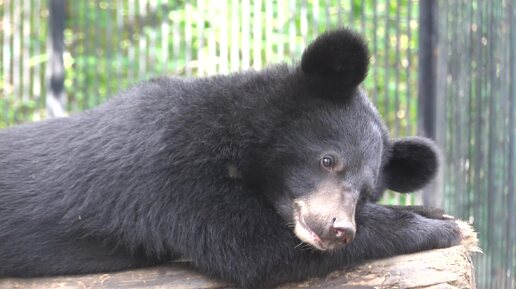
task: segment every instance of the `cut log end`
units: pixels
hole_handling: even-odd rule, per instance
[[[306,288],[384,288],[441,289],[475,288],[474,272],[470,256],[471,252],[482,252],[479,248],[476,233],[470,225],[462,221],[457,221],[462,231],[463,241],[461,245],[448,248],[427,251],[378,260],[368,262],[351,270],[342,270],[333,272],[323,278],[314,278],[304,282],[284,284],[278,288],[283,289]],[[115,288],[146,289],[171,288],[184,289],[203,288],[208,289],[235,288],[227,284],[215,280],[211,280],[197,272],[186,263],[177,262],[157,267],[106,274],[96,274],[81,276],[69,276],[42,278],[20,279],[6,279],[0,280],[0,288],[10,289],[15,288],[47,289],[58,288],[88,288],[111,289]]]
[[[468,223],[464,221],[460,220],[456,220],[457,225],[458,224],[461,231],[462,237],[462,244],[466,249],[468,252],[475,253],[482,253],[482,251],[478,243],[477,233],[472,226]]]

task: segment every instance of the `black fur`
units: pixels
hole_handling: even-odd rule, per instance
[[[439,155],[435,146],[430,140],[419,137],[411,137],[402,139],[393,142],[390,153],[392,157],[388,160],[385,170],[389,189],[400,192],[408,192],[420,189],[427,183],[428,179],[433,179],[439,167]]]
[[[273,286],[283,282],[324,275],[333,270],[365,260],[454,245],[461,239],[456,223],[406,209],[377,205],[368,200],[376,200],[385,187],[406,190],[419,188],[430,180],[437,168],[435,152],[430,142],[417,138],[393,142],[388,139],[386,129],[365,94],[355,88],[366,74],[368,53],[360,38],[346,30],[337,30],[321,37],[305,51],[301,69],[279,65],[260,72],[248,72],[193,80],[189,79],[161,78],[137,86],[97,108],[74,116],[18,126],[0,131],[0,276],[34,276],[104,272],[157,264],[179,257],[192,260],[193,264],[208,275],[233,282],[245,288]],[[353,199],[360,199],[356,205],[356,237],[349,246],[330,252],[321,252],[296,246],[300,242],[287,223],[292,222],[292,199],[309,197],[323,181],[346,184],[343,190]],[[320,167],[321,154],[334,154],[343,169],[329,173]],[[316,92],[329,93],[323,86],[336,81],[343,90],[330,92],[346,96],[347,101],[341,102],[321,96]],[[339,76],[326,76],[333,70]]]
[[[328,97],[335,97],[335,94],[342,96],[343,91],[354,89],[364,80],[367,74],[367,69],[369,61],[369,53],[365,44],[361,36],[346,29],[330,32],[321,35],[307,47],[303,54],[301,62],[301,67],[304,72],[318,83],[317,89],[327,91],[323,96]]]

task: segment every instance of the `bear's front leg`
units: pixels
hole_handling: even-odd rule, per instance
[[[411,206],[391,205],[385,206],[396,210],[402,210],[411,211],[426,218],[444,220],[449,220],[454,219],[453,217],[447,214],[444,210],[437,208],[422,206]]]
[[[177,235],[189,243],[183,243],[180,249],[183,257],[192,260],[197,267],[210,276],[233,282],[244,288],[269,288],[285,282],[302,280],[312,277],[325,275],[334,270],[359,263],[365,260],[452,246],[460,244],[461,236],[460,229],[454,221],[430,219],[406,210],[369,203],[362,205],[356,214],[357,230],[356,237],[351,244],[340,250],[320,251],[307,244],[301,244],[292,231],[271,208],[261,206],[259,201],[232,196],[238,200],[232,201],[213,203],[209,211],[197,210],[195,216],[196,222],[191,222],[189,226],[182,226],[183,231]],[[218,212],[216,217],[208,212]]]
[[[443,211],[420,207],[386,206],[370,203],[365,203],[358,211],[356,216],[357,226],[357,232],[355,240],[347,247],[344,250],[351,261],[358,261],[365,259],[389,257],[394,255],[412,253],[425,250],[448,247],[460,244],[462,239],[460,227],[454,220],[438,212]]]
[[[240,194],[233,194],[228,192],[196,204],[189,202],[191,209],[185,210],[184,214],[177,215],[177,230],[173,230],[170,246],[177,250],[183,258],[190,260],[199,269],[208,276],[231,282],[241,288],[271,288],[284,282],[301,280],[313,276],[322,275],[330,271],[329,264],[324,263],[323,254],[315,249],[310,248],[297,239],[292,229],[271,207],[265,205],[258,199],[243,197],[244,193]]]

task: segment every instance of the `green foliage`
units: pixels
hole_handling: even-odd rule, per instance
[[[75,112],[94,107],[119,91],[138,81],[163,74],[200,76],[252,68],[258,69],[266,64],[285,61],[292,62],[298,59],[307,42],[323,31],[340,26],[348,26],[361,31],[369,42],[373,55],[370,75],[364,84],[395,134],[415,133],[416,102],[413,95],[416,91],[417,2],[411,0],[389,1],[382,0],[370,1],[250,1],[176,1],[158,0],[136,1],[118,0],[114,1],[70,1],[67,6],[64,61],[66,74],[65,85],[68,111]],[[31,81],[11,90],[7,89],[15,84],[16,75],[5,75],[13,72],[12,65],[0,71],[2,93],[0,97],[0,128],[18,122],[37,120],[44,117],[45,79],[45,67],[48,56],[46,49],[48,12],[45,1],[31,0],[31,6],[40,9],[23,16],[29,18],[31,37],[23,44],[29,47],[29,61]],[[4,35],[11,41],[3,41],[2,54],[13,49],[12,44],[20,38],[14,31],[14,14],[23,4],[10,3],[9,7],[0,4],[0,13],[13,23],[13,35]],[[3,57],[2,60],[18,64],[11,53],[10,58]],[[43,16],[37,24],[35,16]],[[37,93],[33,90],[35,86],[41,87]],[[22,48],[20,55],[28,52]]]

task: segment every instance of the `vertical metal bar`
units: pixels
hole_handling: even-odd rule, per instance
[[[42,95],[43,93],[41,81],[40,82],[42,72],[45,69],[42,69],[43,65],[42,63],[35,64],[33,81],[34,81],[33,93],[37,98],[37,105],[38,109],[44,108],[44,100]],[[41,19],[38,13],[33,13],[33,24],[34,26],[32,30],[33,35],[31,36],[38,40],[35,41],[33,55],[40,55],[42,50],[41,42],[37,36],[41,28],[42,28],[41,23]],[[41,11],[42,7],[41,1],[33,1],[33,11]],[[39,113],[39,117],[41,117],[41,113]]]
[[[290,0],[289,3],[288,16],[289,14],[289,29],[288,27],[289,35],[289,57],[291,57],[295,54],[296,50],[296,25],[295,21],[296,9],[296,1],[294,0]]]
[[[493,11],[492,2],[488,2],[487,17],[488,29],[483,40],[484,46],[488,45],[491,47],[486,47],[487,69],[485,78],[490,85],[486,86],[487,90],[485,95],[489,97],[489,105],[488,109],[489,113],[488,118],[488,138],[487,167],[487,232],[488,248],[487,252],[488,260],[488,266],[490,273],[490,279],[493,281],[496,273],[493,267],[493,258],[496,253],[496,246],[494,236],[495,232],[494,227],[490,224],[494,224],[495,194],[497,193],[497,189],[495,181],[495,165],[494,160],[495,156],[496,118],[495,104],[496,96],[494,93],[493,81],[495,73],[494,66],[492,62],[493,58],[493,52],[497,44],[488,42],[495,42],[490,39],[493,35]],[[492,288],[493,282],[491,282],[489,288]]]
[[[201,11],[203,22],[209,25],[205,26],[203,34],[205,39],[205,57],[203,62],[204,66],[205,75],[212,75],[217,72],[217,68],[219,61],[217,55],[217,51],[215,35],[217,32],[217,28],[221,26],[218,22],[219,16],[220,2],[208,1],[204,2],[204,7]],[[253,15],[252,20],[254,22],[256,15]],[[214,6],[217,4],[217,7]]]
[[[423,0],[420,2],[419,15],[420,28],[419,33],[419,69],[418,90],[419,100],[418,107],[420,108],[419,115],[419,121],[421,132],[424,136],[435,139],[435,57],[435,48],[437,33],[434,20],[436,5],[435,1],[429,0]]]
[[[38,108],[42,111],[45,106],[45,90],[43,89],[45,84],[45,80],[44,75],[45,71],[43,63],[39,63],[35,65],[34,72],[34,94],[38,96],[37,104]],[[33,32],[36,36],[39,34],[42,28],[42,23],[41,18],[39,14],[42,8],[43,4],[39,1],[36,0],[32,9],[36,12],[33,13],[34,21],[34,28]],[[38,40],[34,46],[34,55],[41,55],[45,49],[45,45],[42,45],[42,41]]]
[[[457,190],[458,172],[458,161],[459,163],[457,148],[458,148],[457,143],[458,132],[461,129],[457,129],[458,112],[457,97],[456,72],[458,63],[456,63],[459,46],[455,42],[456,34],[455,34],[457,10],[459,6],[457,2],[450,1],[446,14],[447,16],[448,29],[442,32],[447,34],[446,42],[449,49],[447,65],[446,85],[447,91],[446,103],[447,109],[447,130],[448,166],[449,166],[448,175],[447,190],[443,191],[443,200],[448,203],[448,207],[454,212],[456,209],[457,200],[453,197],[453,193]]]
[[[225,74],[229,72],[229,49],[228,44],[229,40],[228,33],[228,23],[229,17],[228,0],[222,0],[222,9],[224,14],[221,19],[220,32],[221,36],[219,42],[220,52],[219,56],[221,61],[220,64],[220,69],[219,71]]]
[[[173,16],[171,20],[172,24],[172,45],[166,44],[170,46],[166,50],[172,50],[172,62],[170,68],[175,74],[179,74],[181,69],[180,64],[186,63],[185,59],[180,59],[179,54],[182,44],[182,36],[180,29],[180,22],[179,18],[176,13],[171,11],[168,15],[172,15]],[[169,42],[169,37],[165,40],[168,44]],[[169,22],[168,18],[165,22]],[[186,11],[185,7],[182,8]],[[186,48],[182,51],[185,52]],[[182,72],[184,73],[184,69]]]
[[[320,5],[319,0],[314,0],[312,3],[312,17],[313,17],[312,21],[312,25],[313,29],[311,35],[317,34],[317,33],[319,30],[319,24],[320,18],[319,11]]]
[[[191,76],[192,74],[192,67],[191,63],[192,59],[192,43],[193,39],[192,24],[192,17],[186,17],[185,22],[185,51],[186,49],[185,58],[185,72],[187,76]],[[185,6],[185,14],[188,15],[192,15],[193,10],[191,2],[190,1],[192,0],[187,0]]]
[[[354,9],[353,4],[354,6],[353,0],[349,0],[349,6],[350,4],[349,13],[349,22],[346,24],[352,27],[354,27]]]
[[[138,50],[137,54],[138,58],[138,68],[136,80],[142,79],[146,72],[146,63],[147,65],[146,58],[146,54],[148,54],[148,48],[149,50],[147,35],[145,28],[145,20],[147,15],[148,7],[148,0],[138,0],[136,7],[137,11],[136,12],[136,19],[138,19],[138,31],[136,32],[138,36]]]
[[[49,43],[51,52],[48,64],[48,82],[49,82],[46,100],[46,106],[49,116],[63,116],[65,113],[65,105],[64,82],[65,73],[63,63],[64,41],[65,17],[65,0],[50,0],[49,5],[49,15],[50,39]]]
[[[483,128],[483,120],[482,115],[483,111],[482,88],[482,71],[484,64],[482,61],[482,46],[481,42],[483,21],[482,20],[482,13],[483,9],[479,6],[482,1],[476,1],[476,37],[473,44],[474,44],[476,51],[475,56],[477,67],[475,74],[475,112],[476,119],[475,124],[475,177],[475,193],[476,197],[475,206],[475,218],[478,222],[477,226],[479,230],[483,230],[483,209],[482,204],[484,203],[483,198],[483,191],[482,187],[483,183],[482,177],[483,173],[482,167],[483,157],[482,153],[483,149],[482,135],[484,131]],[[483,258],[479,258],[476,280],[480,282],[479,287],[485,285],[485,262],[482,262],[486,259],[485,255]],[[481,245],[483,245],[483,239],[481,236]]]
[[[13,2],[16,4],[12,7],[14,8],[12,16],[12,24],[14,28],[12,36],[13,36],[12,40],[13,42],[11,47],[13,52],[13,59],[14,59],[12,67],[12,92],[17,99],[21,101],[21,83],[20,79],[21,65],[20,61],[22,57],[21,50],[22,31],[21,26],[21,15],[22,3],[18,2]],[[21,106],[15,110],[15,122],[21,122],[20,109]]]
[[[15,84],[14,66],[16,65],[14,59],[15,59],[14,44],[16,38],[15,34],[17,30],[16,31],[15,20],[14,22],[16,11],[15,11],[17,4],[15,1],[12,1],[6,8],[8,12],[8,16],[5,18],[8,18],[9,34],[7,46],[9,51],[9,57],[7,73],[8,82],[8,93],[12,96],[10,97],[15,97]],[[8,118],[10,123],[16,123],[16,108],[14,103],[11,99],[11,107],[8,111]]]
[[[285,36],[287,33],[284,28],[288,20],[287,18],[288,12],[287,14],[288,8],[288,1],[279,1],[276,3],[277,7],[277,11],[278,15],[277,17],[280,24],[276,32],[283,36],[279,39],[281,39],[277,45],[277,56],[282,58],[285,57],[285,50],[286,45]]]
[[[484,1],[479,1],[479,12],[480,22],[479,26],[480,30],[479,37],[479,43],[480,59],[481,63],[479,67],[480,69],[479,81],[480,85],[480,92],[479,97],[481,98],[484,105],[488,106],[487,92],[488,86],[486,82],[487,76],[486,70],[488,64],[486,54],[485,56],[486,49],[483,44],[486,32],[485,28],[488,24],[486,13],[487,7],[483,6],[488,4]],[[484,162],[488,162],[487,157],[488,143],[484,135],[480,140],[484,149],[480,151],[481,158],[480,167],[481,188],[480,193],[482,197],[480,222],[481,226],[481,231],[486,232],[488,231],[487,215],[488,213],[488,200],[486,174],[486,166]],[[482,264],[483,268],[482,272],[484,284],[484,288],[488,286],[490,278],[489,273],[489,256],[491,251],[489,242],[487,240],[487,236],[483,236],[483,249],[486,254],[482,259]],[[484,133],[488,133],[488,126],[485,111],[485,107],[478,113]]]
[[[265,44],[266,42],[265,51],[265,62],[268,63],[272,62],[274,53],[273,50],[273,45],[274,43],[272,39],[273,31],[273,27],[275,27],[269,23],[273,23],[274,16],[273,13],[274,13],[273,6],[271,1],[265,1],[265,20],[267,24],[266,26],[265,24]]]
[[[459,216],[461,214],[456,210],[460,205],[460,201],[456,192],[460,192],[461,162],[460,153],[461,133],[460,122],[462,111],[462,107],[459,103],[460,77],[461,72],[459,66],[461,65],[459,52],[461,48],[457,26],[460,22],[460,16],[459,12],[461,4],[456,1],[450,1],[446,14],[447,14],[448,29],[441,32],[447,34],[446,42],[449,49],[447,68],[448,74],[446,78],[447,95],[446,102],[448,112],[447,127],[447,139],[448,158],[447,160],[449,168],[447,175],[448,180],[446,188],[443,191],[443,199],[450,211]]]
[[[127,56],[129,60],[127,64],[127,80],[130,82],[134,81],[135,77],[135,67],[137,66],[137,62],[134,41],[134,34],[139,31],[138,26],[138,21],[134,18],[136,18],[135,13],[135,0],[124,1],[127,6],[127,21],[132,25],[128,27],[124,26],[125,33],[129,44],[127,48]]]
[[[400,98],[399,94],[400,94],[399,88],[400,76],[400,42],[401,38],[400,31],[400,22],[401,0],[397,0],[395,29],[396,29],[395,65],[396,69],[395,70],[395,95],[394,116],[395,124],[394,122],[395,131],[395,135],[399,137],[400,128],[400,124],[401,118],[398,117],[398,113],[400,109]]]
[[[509,48],[509,91],[510,95],[509,108],[509,121],[508,125],[509,135],[508,169],[507,180],[508,189],[507,206],[507,221],[506,225],[507,235],[507,244],[506,253],[507,271],[506,276],[507,280],[505,289],[515,288],[514,275],[516,269],[513,260],[516,256],[514,248],[516,241],[515,230],[516,232],[516,217],[515,212],[516,208],[515,197],[515,189],[516,173],[515,171],[516,157],[516,83],[516,5],[511,5],[508,12],[509,16],[509,31],[510,35]]]
[[[421,134],[432,139],[436,138],[435,123],[435,111],[436,101],[435,88],[436,66],[435,68],[436,58],[435,51],[437,40],[437,29],[435,24],[436,10],[437,5],[435,1],[429,0],[422,0],[419,4],[419,20],[420,24],[419,37],[419,67],[418,71],[419,75],[418,82],[418,123]],[[423,192],[423,201],[425,205],[437,207],[441,207],[443,203],[442,190],[430,191],[432,189],[436,189],[431,186]]]
[[[304,47],[305,46],[307,41],[308,41],[307,37],[308,29],[308,21],[307,2],[306,0],[302,0],[301,3],[301,10],[299,14],[299,33],[301,37],[301,43]]]
[[[31,45],[31,41],[32,21],[31,17],[33,13],[31,13],[32,4],[30,0],[23,1],[23,17],[22,15],[23,23],[23,54],[24,58],[22,67],[24,71],[21,72],[23,92],[23,97],[28,100],[32,103],[34,102],[34,97],[32,91],[33,68],[30,62],[30,60],[33,54],[33,45]],[[30,106],[27,111],[28,114],[26,115],[25,120],[32,121],[35,112],[37,108],[33,106]]]
[[[113,7],[113,3],[107,2],[106,13],[107,17],[106,18],[106,28],[105,33],[106,33],[104,46],[106,58],[104,64],[104,71],[107,78],[111,78],[111,70],[113,63],[112,58],[112,54],[113,44],[118,43],[114,41],[114,35],[112,31],[113,30],[112,19],[113,15],[111,14],[114,12]],[[116,85],[117,79],[115,78],[105,82],[106,84],[106,91],[107,97],[111,96],[112,92],[112,87]]]
[[[449,192],[448,197],[454,200],[453,213],[461,218],[463,217],[463,197],[464,193],[463,178],[463,153],[462,149],[464,141],[464,132],[463,121],[465,112],[463,100],[464,101],[463,89],[464,85],[463,74],[464,64],[463,66],[464,44],[462,38],[463,34],[460,27],[463,22],[463,7],[462,3],[455,2],[451,18],[453,22],[453,33],[451,39],[455,39],[453,62],[451,67],[454,71],[454,77],[452,81],[453,93],[449,94],[453,100],[454,112],[454,134],[453,132],[454,146],[453,152],[454,158],[454,172],[455,176],[454,180],[453,191]]]
[[[98,11],[99,11],[98,3],[93,3],[94,7],[93,12],[90,17],[93,19],[92,27],[90,27],[88,35],[90,36],[88,41],[91,46],[90,54],[91,59],[94,59],[93,65],[90,66],[91,70],[91,82],[87,83],[86,87],[88,87],[89,93],[86,95],[92,96],[94,100],[92,104],[92,107],[96,106],[100,104],[100,89],[99,85],[98,76],[101,72],[101,67],[100,63],[102,60],[102,58],[98,57],[97,53],[99,46],[99,37],[96,37],[95,33],[97,28],[99,15]],[[92,87],[93,89],[89,88]]]
[[[77,61],[80,42],[81,37],[79,35],[80,9],[76,8],[80,6],[79,2],[73,1],[69,3],[70,7],[71,15],[70,14],[72,25],[69,25],[73,35],[75,35],[73,43],[70,48],[70,53],[72,57],[76,59],[74,64],[74,68],[77,73],[71,77],[72,87],[74,87],[74,91],[70,92],[72,95],[71,100],[71,111],[78,111],[79,109],[78,101],[79,97],[78,89],[79,85],[78,81],[80,74],[81,76],[79,62]]]
[[[121,44],[124,36],[125,35],[123,27],[124,19],[123,15],[124,7],[123,3],[119,3],[122,1],[118,0],[114,1],[115,5],[116,17],[116,41],[112,42],[117,44],[116,51],[119,51],[116,61],[116,72],[117,78],[116,85],[117,83],[116,90],[121,91],[123,82],[122,79],[127,78],[127,74],[124,72],[125,68],[123,62],[123,55],[124,49]]]
[[[340,28],[342,25],[342,9],[341,2],[343,1],[338,1],[336,2],[337,6],[337,23]],[[330,6],[330,5],[328,5],[327,7],[329,10]]]
[[[513,257],[506,251],[510,244],[507,244],[507,238],[509,231],[505,229],[509,220],[504,218],[508,213],[505,206],[508,200],[508,179],[507,175],[510,161],[509,145],[510,133],[510,129],[508,125],[510,121],[509,117],[510,111],[509,78],[510,65],[508,49],[507,48],[510,42],[510,30],[501,28],[506,25],[510,25],[508,14],[504,12],[511,9],[504,9],[502,3],[497,3],[496,8],[496,13],[498,20],[498,24],[496,27],[496,34],[499,50],[495,54],[501,55],[496,60],[496,66],[500,73],[497,78],[498,82],[497,84],[500,97],[499,96],[498,108],[502,112],[498,114],[499,124],[497,131],[497,146],[502,147],[497,152],[498,165],[497,166],[499,178],[498,179],[500,191],[498,195],[496,215],[495,218],[504,220],[503,226],[497,226],[497,236],[503,242],[499,242],[498,251],[499,259],[498,264],[500,271],[505,273],[501,279],[498,288],[506,288],[508,281],[507,276],[509,268],[507,266],[507,259]],[[508,65],[502,67],[502,63],[507,63]],[[503,136],[505,131],[508,136]]]
[[[39,103],[41,108],[45,108],[46,104],[47,84],[46,78],[47,80],[46,72],[47,74],[47,63],[42,61],[38,67],[39,71],[38,78],[40,97]],[[49,22],[47,18],[38,18],[38,22],[40,25],[39,27],[44,31],[47,36],[50,30],[48,21]],[[40,38],[38,42],[41,55],[46,55],[50,54],[48,44],[46,43]],[[48,1],[37,1],[39,9],[38,11],[47,10],[49,5]],[[46,114],[46,109],[44,113]]]
[[[413,121],[411,113],[412,96],[411,93],[412,92],[411,85],[412,87],[411,77],[412,73],[411,72],[413,66],[411,42],[412,42],[412,29],[411,25],[412,17],[412,0],[407,1],[406,25],[407,45],[406,58],[407,60],[405,69],[406,85],[405,97],[406,101],[406,105],[404,113],[406,121],[405,135],[412,135],[412,121]],[[407,200],[407,205],[416,204],[422,204],[421,193],[417,193],[415,194],[411,194]]]
[[[4,105],[2,115],[5,121],[5,125],[7,126],[10,124],[9,117],[9,110],[10,104],[8,100],[8,97],[10,93],[10,88],[11,82],[9,76],[11,56],[9,45],[10,41],[9,41],[11,34],[12,29],[11,26],[10,14],[9,12],[11,4],[11,0],[6,0],[3,5],[2,21],[3,25],[2,42],[2,68],[1,66],[2,72],[3,92],[6,97],[3,101]]]
[[[467,131],[466,140],[466,157],[467,163],[466,172],[467,176],[465,190],[466,188],[467,206],[467,216],[468,220],[472,220],[474,203],[474,192],[473,183],[474,177],[473,173],[474,141],[474,103],[472,79],[473,73],[473,60],[472,56],[473,52],[472,30],[473,24],[473,9],[472,7],[473,3],[470,3],[467,8],[467,14],[466,12],[467,22],[464,26],[464,44],[468,48],[465,52],[465,68],[467,69],[466,80],[466,84],[467,90],[465,94],[467,98],[467,116],[466,125]]]
[[[241,46],[242,60],[242,69],[247,70],[250,66],[250,50],[249,46],[250,32],[250,20],[249,22],[250,14],[250,0],[244,0],[240,3],[242,3],[241,15],[244,16],[241,18],[242,22],[241,24],[242,32]]]
[[[205,6],[204,0],[197,0],[197,10],[199,11],[196,18],[197,22],[197,44],[198,42],[197,51],[197,75],[202,76],[206,75],[206,72],[204,66],[207,60],[205,60],[204,55],[204,24],[203,13],[207,10],[203,7]],[[243,21],[242,25],[243,29],[247,29],[249,25],[248,23],[249,19],[249,13],[245,12],[246,17],[244,18],[247,22]],[[249,30],[242,30],[243,37],[247,37],[247,42],[249,42]],[[243,61],[249,63],[248,58],[249,60],[249,49],[245,49],[247,50],[247,55],[244,50],[243,58],[248,61]],[[249,0],[245,0],[245,5],[249,5]]]
[[[377,0],[373,0],[373,55],[375,60],[373,68],[373,79],[374,87],[373,91],[374,93],[373,100],[375,105],[378,106],[378,68],[379,64],[378,45],[378,25],[377,4]]]
[[[469,219],[471,222],[475,222],[475,205],[477,197],[475,193],[476,188],[475,187],[475,168],[476,130],[475,122],[477,117],[476,114],[476,87],[475,80],[476,72],[478,69],[478,60],[475,56],[477,50],[475,44],[476,36],[476,30],[473,28],[477,26],[476,13],[473,1],[470,6],[469,13],[469,20],[467,44],[469,48],[468,51],[468,82],[469,120],[468,151],[469,168],[468,190],[470,195],[469,212],[470,212]]]
[[[161,57],[164,62],[161,73],[169,73],[171,69],[170,64],[177,61],[177,58],[169,57],[170,53],[170,23],[171,21],[174,22],[178,19],[171,19],[169,22],[169,13],[163,13],[165,9],[163,8],[168,6],[168,4],[164,4],[161,0],[158,3],[158,9],[161,11],[159,15],[160,15],[159,19],[161,23],[161,33],[160,37],[161,43]],[[168,8],[166,11],[168,12]]]
[[[386,4],[385,19],[385,23],[384,46],[384,65],[383,69],[384,73],[384,89],[385,87],[384,96],[384,101],[383,114],[388,123],[391,120],[389,116],[389,93],[390,81],[389,74],[390,68],[389,58],[390,48],[389,50],[390,42],[389,36],[390,32],[390,13],[389,0]]]
[[[27,102],[32,99],[30,87],[30,79],[31,71],[29,63],[29,58],[31,57],[30,50],[31,45],[30,44],[30,1],[27,0],[23,1],[23,6],[21,16],[22,31],[21,32],[22,50],[21,48],[22,57],[20,60],[20,73],[21,95],[23,100]],[[24,113],[24,121],[30,121],[32,116],[32,109],[29,107]]]
[[[89,75],[89,58],[90,54],[89,47],[89,12],[88,14],[89,8],[89,1],[83,1],[82,14],[84,27],[83,25],[82,29],[84,32],[84,38],[82,42],[83,48],[83,66],[80,72],[83,76],[81,79],[82,83],[81,82],[83,97],[83,103],[82,110],[89,108],[89,99],[90,97],[88,89]]]
[[[26,72],[25,76],[27,85],[27,89],[26,93],[33,103],[36,103],[37,97],[34,93],[35,71],[36,65],[33,65],[33,62],[31,60],[35,54],[34,51],[36,45],[31,43],[31,39],[33,39],[34,31],[36,26],[34,26],[34,9],[34,2],[34,0],[26,1],[27,8],[25,17],[27,26],[26,43],[26,54],[27,60],[26,65]],[[40,109],[36,104],[32,113],[31,120],[38,117],[36,111]]]
[[[262,0],[253,0],[253,26],[252,24],[253,31],[253,69],[260,69],[262,66],[262,56],[261,58],[262,52],[262,26],[263,20],[261,16],[262,6]]]
[[[365,33],[366,32],[365,21],[366,21],[365,10],[367,5],[363,4],[361,5],[360,6],[360,16],[361,14],[360,21],[361,33]]]
[[[330,0],[325,0],[325,7],[324,5],[325,13],[325,23],[327,28],[330,28],[331,20],[330,22],[331,17],[330,12]]]
[[[239,24],[238,26],[239,20],[239,7],[238,5],[240,2],[236,0],[231,0],[231,31],[230,62],[230,67],[231,71],[235,71],[239,69],[240,65],[239,56]]]
[[[458,136],[457,122],[460,107],[457,103],[457,87],[456,82],[457,72],[457,57],[459,45],[451,40],[456,38],[455,30],[457,24],[456,22],[457,10],[459,6],[457,2],[450,1],[446,13],[446,17],[448,25],[448,30],[442,31],[442,35],[446,34],[446,45],[449,46],[449,51],[447,65],[446,94],[454,97],[446,97],[446,103],[448,112],[447,125],[448,134],[447,132],[448,163],[450,168],[448,172],[448,183],[447,189],[443,191],[443,199],[451,210],[455,211],[456,209],[457,200],[453,196],[453,191],[457,190],[459,164],[458,153],[458,144],[457,140]]]
[[[151,64],[156,63],[157,49],[158,46],[157,41],[159,28],[158,26],[161,20],[161,9],[158,9],[158,0],[148,0],[146,7],[146,12],[144,16],[147,19],[151,19],[150,21],[146,21],[146,25],[152,26],[157,25],[144,34],[147,40],[147,44],[145,56],[145,76],[148,77],[162,72],[168,61],[166,58],[158,62],[156,66]]]
[[[407,19],[406,17],[407,24],[407,36],[408,40],[407,53],[407,65],[405,70],[406,76],[406,103],[405,116],[407,120],[407,124],[405,134],[410,135],[413,133],[412,128],[411,103],[412,98],[411,91],[412,93],[411,86],[411,68],[413,67],[412,54],[411,44],[412,40],[412,29],[411,25],[412,15],[412,0],[407,0]]]

